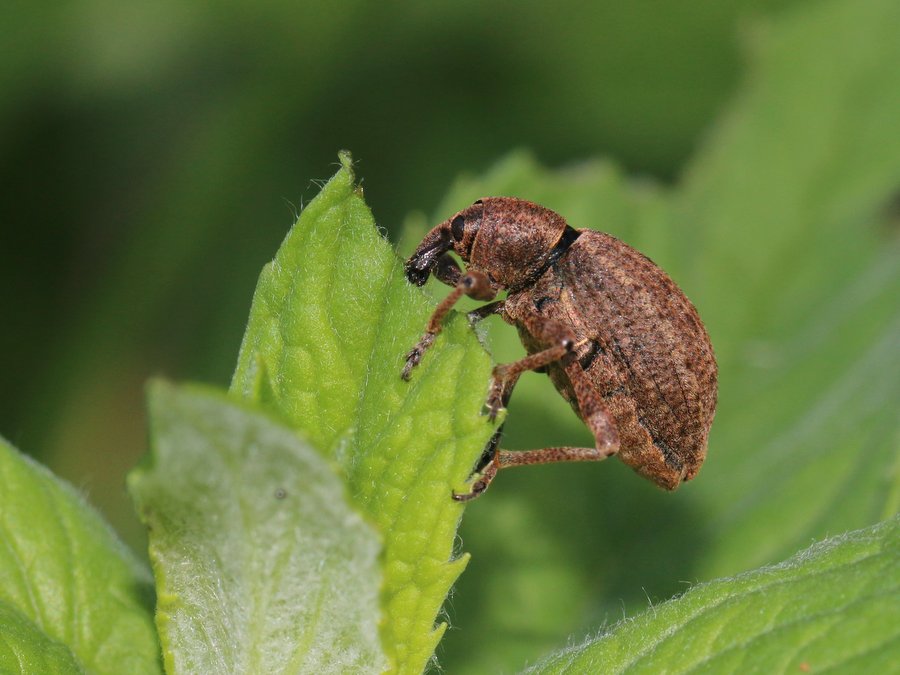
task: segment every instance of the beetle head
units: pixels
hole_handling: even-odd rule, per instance
[[[483,208],[476,235],[471,240],[465,259],[470,263],[469,268],[485,272],[492,281],[504,288],[514,290],[534,281],[567,227],[566,221],[559,214],[531,202],[515,198],[494,197],[482,200]]]
[[[451,249],[468,264],[468,268],[486,274],[495,290],[516,288],[525,285],[535,277],[566,229],[566,221],[555,212],[528,201],[506,197],[489,197],[477,201],[432,229],[424,238],[406,264],[406,276],[413,284],[423,285],[440,257]]]

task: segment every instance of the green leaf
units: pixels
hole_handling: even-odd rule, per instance
[[[889,672],[895,668],[900,636],[897,609],[900,604],[900,517],[887,522],[823,541],[780,564],[695,587],[680,598],[650,609],[638,617],[621,622],[600,638],[560,652],[526,672],[545,675],[569,673],[769,673],[823,672],[830,669],[846,672]]]
[[[461,488],[494,429],[480,413],[490,377],[490,361],[463,317],[451,319],[408,383],[399,378],[405,354],[420,337],[435,303],[405,281],[399,259],[379,233],[353,177],[349,155],[341,155],[342,168],[306,208],[259,280],[231,392],[262,404],[302,432],[311,444],[339,463],[354,503],[379,529],[383,542],[383,644],[397,672],[421,673],[446,627],[433,625],[448,590],[469,559],[454,553],[454,538],[463,507],[451,499],[451,490]]]
[[[286,427],[211,390],[154,383],[149,390],[152,452],[148,464],[129,475],[129,488],[150,531],[150,554],[156,576],[159,599],[157,618],[168,673],[314,672],[318,673],[377,672],[387,666],[378,639],[379,542],[377,534],[347,503],[344,486],[323,458]]]
[[[159,648],[152,620],[152,589],[148,572],[134,559],[98,515],[71,486],[65,484],[0,438],[0,573],[0,672],[29,672],[160,673]]]
[[[438,220],[481,195],[513,194],[551,205],[577,227],[590,226],[618,235],[660,263],[694,300],[710,332],[720,363],[719,410],[711,434],[709,457],[697,479],[674,494],[661,494],[612,461],[594,466],[549,467],[501,476],[462,527],[464,541],[478,556],[459,586],[453,609],[459,628],[445,643],[445,664],[453,673],[509,669],[565,638],[680,591],[683,581],[728,576],[785,558],[813,540],[889,518],[900,508],[900,341],[900,260],[895,199],[900,177],[900,46],[892,28],[900,22],[900,4],[886,0],[835,0],[800,5],[755,26],[746,82],[676,188],[655,190],[626,180],[613,167],[591,164],[551,173],[516,155],[480,179],[461,182],[434,216]],[[510,406],[505,445],[517,449],[591,440],[581,425],[542,376],[524,376]],[[492,349],[507,360],[522,354],[514,332],[501,325],[492,334]]]

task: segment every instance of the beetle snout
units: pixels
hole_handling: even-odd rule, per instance
[[[413,258],[408,261],[405,266],[405,274],[408,281],[417,286],[423,286],[426,282],[430,273],[430,267],[421,263],[421,261]]]

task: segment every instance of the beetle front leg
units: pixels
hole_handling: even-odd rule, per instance
[[[449,286],[454,287],[458,284],[463,273],[458,263],[449,253],[445,253],[436,261],[431,274],[442,283]]]
[[[467,313],[467,318],[472,326],[490,316],[496,314],[503,315],[505,310],[505,300],[499,300],[479,307]]]
[[[423,336],[415,346],[406,354],[406,362],[400,377],[405,380],[409,380],[413,369],[419,364],[423,355],[432,344],[442,328],[443,321],[452,308],[464,294],[479,300],[490,300],[496,295],[486,275],[477,271],[469,271],[459,276],[455,287],[448,296],[438,304],[431,316]]]

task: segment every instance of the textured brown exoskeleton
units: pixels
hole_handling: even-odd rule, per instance
[[[596,448],[555,447],[528,451],[498,451],[499,429],[486,449],[469,492],[452,496],[462,502],[482,494],[501,467],[551,462],[602,460],[614,454],[640,474],[669,491],[695,476],[703,462],[717,398],[717,365],[707,333],[693,305],[671,279],[648,258],[612,236],[594,230],[570,228],[560,215],[536,204],[515,198],[494,197],[482,199],[430,230],[406,264],[407,279],[421,287],[430,274],[455,289],[436,307],[422,339],[408,354],[402,377],[407,379],[441,329],[441,322],[462,294],[487,302],[505,289],[507,298],[481,307],[468,315],[473,322],[495,313],[516,327],[529,355],[516,362],[495,366],[486,404],[492,421],[507,404],[519,376],[527,370],[544,371],[595,436]],[[448,252],[452,250],[468,264],[464,273]]]

